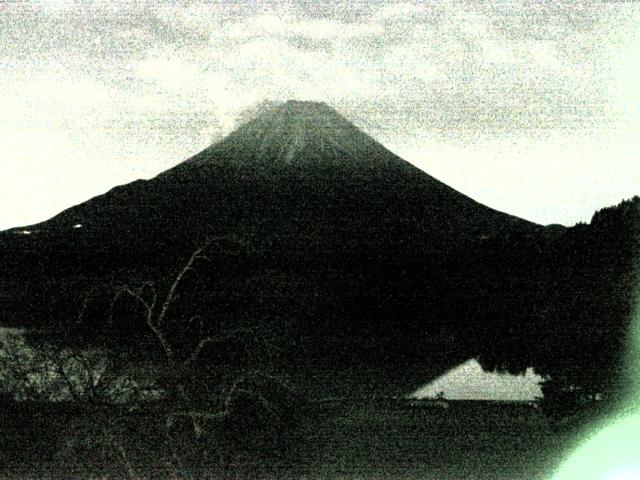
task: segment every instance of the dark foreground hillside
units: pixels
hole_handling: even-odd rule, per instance
[[[551,429],[541,412],[529,404],[478,402],[450,402],[448,407],[433,403],[410,406],[406,401],[370,401],[344,403],[314,403],[307,406],[285,427],[249,425],[237,419],[230,424],[220,423],[198,440],[192,440],[190,430],[177,425],[167,428],[164,417],[152,408],[133,412],[111,408],[73,409],[60,406],[38,407],[36,412],[27,403],[2,410],[4,464],[1,478],[270,478],[345,479],[368,478],[391,479],[545,479],[562,457],[568,437]]]

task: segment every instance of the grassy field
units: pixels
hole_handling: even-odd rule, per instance
[[[245,422],[232,419],[210,426],[208,434],[195,441],[188,425],[177,425],[168,430],[161,412],[150,410],[131,412],[123,408],[71,408],[56,406],[46,409],[34,405],[5,408],[0,415],[2,428],[2,478],[175,478],[354,479],[545,479],[558,464],[570,442],[570,435],[551,429],[541,412],[528,404],[465,401],[449,402],[448,406],[424,403],[412,406],[406,402],[370,400],[354,402],[313,403],[282,427],[267,423]]]

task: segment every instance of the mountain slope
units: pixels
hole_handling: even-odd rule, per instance
[[[270,109],[237,129],[228,136],[187,161],[149,181],[141,181],[117,188],[107,194],[72,208],[37,227],[48,229],[69,227],[98,218],[104,223],[124,223],[122,218],[110,219],[105,207],[132,211],[132,205],[138,208],[158,208],[177,203],[175,199],[162,199],[160,194],[181,194],[191,202],[197,202],[198,198],[214,198],[216,190],[240,201],[250,193],[239,184],[255,186],[259,182],[268,181],[270,185],[263,185],[263,190],[271,190],[273,197],[281,188],[283,193],[301,193],[302,197],[291,202],[335,194],[356,197],[352,208],[360,207],[358,200],[371,191],[401,201],[401,206],[412,210],[430,207],[436,210],[450,209],[448,221],[473,224],[490,223],[496,218],[494,228],[501,222],[532,226],[527,222],[492,211],[436,180],[390,152],[341,116],[333,109],[321,103],[291,101]],[[139,220],[145,217],[133,208],[132,214]]]

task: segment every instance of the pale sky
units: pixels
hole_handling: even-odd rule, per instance
[[[153,2],[0,0],[0,229],[37,222],[119,184],[155,175],[189,157],[229,132],[247,112],[264,100],[318,100],[327,102],[390,149],[456,189],[485,204],[536,222],[571,224],[589,219],[595,210],[640,193],[640,3],[495,1],[491,2],[290,2]]]

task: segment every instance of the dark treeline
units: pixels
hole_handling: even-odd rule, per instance
[[[493,322],[487,321],[482,351],[480,358],[485,368],[518,372],[532,365],[540,375],[549,377],[548,393],[561,386],[579,389],[587,395],[598,395],[613,400],[625,389],[624,364],[629,342],[637,291],[640,255],[640,198],[635,197],[616,206],[603,209],[594,214],[590,224],[581,224],[546,236],[505,244],[512,258],[521,258],[511,275],[501,273],[490,282],[496,290],[486,299],[495,310],[491,315]],[[502,339],[497,346],[496,338]]]

